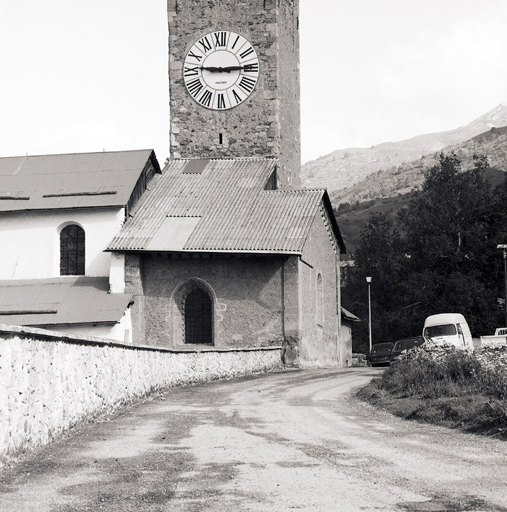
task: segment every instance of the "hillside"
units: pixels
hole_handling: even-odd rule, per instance
[[[438,163],[440,151],[420,157],[413,161],[381,170],[374,173],[350,187],[335,191],[331,191],[330,195],[334,205],[396,196],[400,194],[405,194],[419,187],[423,181],[425,171]],[[453,151],[459,156],[462,161],[464,169],[473,167],[473,154],[486,155],[491,167],[502,170],[507,172],[507,127],[493,128],[485,133],[480,134],[462,143],[449,146],[445,149],[446,153]]]
[[[342,203],[339,208],[334,209],[336,218],[346,245],[348,255],[352,257],[360,241],[361,231],[372,214],[379,213],[389,220],[394,221],[398,212],[408,204],[414,192],[397,195],[393,197],[371,200],[352,204]],[[485,175],[493,187],[497,186],[506,179],[507,173],[502,170],[492,168],[487,170]]]
[[[330,194],[351,186],[363,180],[369,175],[383,169],[391,169],[404,163],[418,160],[427,155],[437,153],[443,149],[470,139],[489,130],[493,127],[507,126],[507,104],[501,104],[467,125],[451,130],[437,133],[420,135],[403,141],[383,143],[369,148],[355,148],[341,149],[302,165],[302,178],[303,186],[307,188],[327,188]]]

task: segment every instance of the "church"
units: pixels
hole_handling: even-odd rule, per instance
[[[352,318],[340,305],[340,255],[346,250],[326,191],[300,189],[299,12],[298,0],[168,0],[169,48],[170,157],[162,170],[151,152],[139,152],[128,193],[115,206],[116,231],[96,246],[97,257],[108,262],[108,269],[97,272],[109,285],[102,292],[115,301],[109,321],[124,322],[123,339],[128,343],[176,349],[221,349],[284,345],[285,362],[305,367],[348,367],[352,358],[349,330],[342,320]],[[62,190],[45,193],[53,207],[65,212],[111,210],[119,190],[105,183],[97,190]],[[62,274],[61,253],[68,247],[60,240],[67,225],[84,224],[59,218],[52,230],[54,240],[50,245],[55,257],[60,253],[60,270],[52,262],[52,271],[64,284],[90,278],[89,254],[82,248],[82,265]],[[0,295],[0,322],[27,325],[22,316],[38,310],[24,301],[25,294],[11,291],[17,297],[16,308]],[[24,192],[15,182],[20,172],[4,172],[14,183],[0,201],[20,205]],[[59,309],[39,302],[40,313],[54,319]],[[121,151],[112,167],[120,171],[126,160]],[[79,244],[80,229],[72,228],[73,245]],[[11,212],[7,206],[6,217],[0,217],[0,232]],[[48,326],[43,319],[29,325]],[[17,200],[11,198],[16,185],[19,191]],[[91,166],[80,163],[83,174]],[[73,155],[77,163],[87,156]],[[87,244],[94,235],[86,231]],[[65,168],[63,154],[58,164]],[[94,326],[92,315],[86,321]],[[5,278],[13,279],[14,270]]]

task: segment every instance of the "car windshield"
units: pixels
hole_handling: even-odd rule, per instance
[[[394,351],[401,351],[405,350],[404,346],[404,342],[403,341],[400,341],[396,342],[394,347],[393,350]]]
[[[439,325],[427,327],[424,332],[425,336],[432,337],[455,335],[457,334],[456,327],[454,324],[446,324],[442,325]]]
[[[374,354],[389,354],[392,346],[392,343],[383,343],[379,344],[373,345],[371,353]]]
[[[424,339],[420,338],[415,338],[413,339],[408,339],[400,340],[396,342],[393,348],[393,351],[400,351],[407,350],[414,347],[422,344]]]

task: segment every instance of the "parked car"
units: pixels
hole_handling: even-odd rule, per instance
[[[418,336],[416,337],[405,338],[395,341],[390,354],[390,362],[394,361],[400,356],[402,352],[421,345],[427,340],[422,336]]]
[[[384,342],[382,343],[377,343],[373,345],[370,353],[368,359],[371,366],[384,365],[388,365],[390,362],[390,356],[391,350],[394,344],[393,342]]]
[[[496,346],[507,345],[507,328],[503,327],[501,328],[497,328],[494,335],[480,336],[480,342],[481,346]]]
[[[422,336],[429,338],[438,343],[446,343],[451,344],[458,348],[473,347],[473,341],[469,326],[463,315],[455,313],[445,313],[428,316],[425,321]]]

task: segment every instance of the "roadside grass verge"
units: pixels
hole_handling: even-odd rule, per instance
[[[456,350],[453,346],[443,346],[428,342],[422,346],[408,351],[379,377],[374,379],[357,394],[360,398],[401,418],[426,422],[507,439],[507,347],[485,348],[475,351]]]

